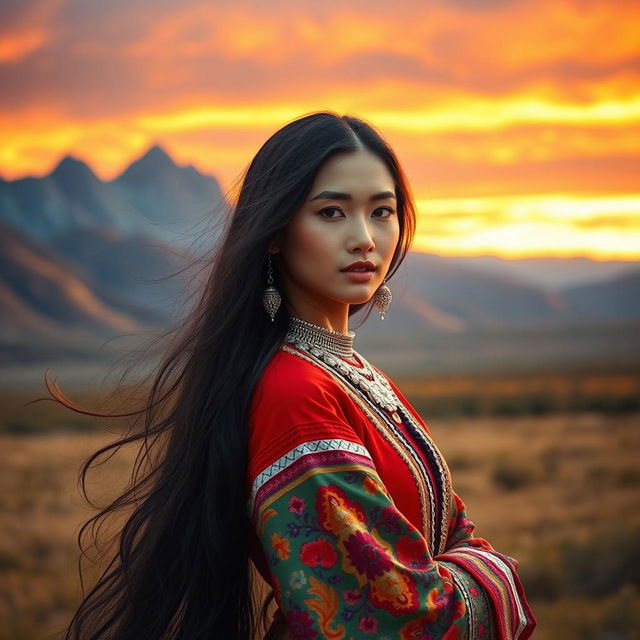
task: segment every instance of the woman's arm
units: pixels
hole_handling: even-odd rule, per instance
[[[535,618],[527,602],[522,584],[517,573],[518,564],[515,559],[496,551],[485,539],[474,536],[475,526],[467,515],[465,505],[458,495],[454,493],[453,512],[450,522],[446,551],[434,558],[449,567],[453,574],[472,575],[482,587],[490,598],[501,637],[508,637],[509,629],[513,629],[513,620],[521,620],[520,626],[513,631],[513,636],[523,638],[528,626],[533,631],[535,624]]]
[[[397,509],[375,470],[368,452],[354,434],[354,438],[318,438],[295,447],[255,477],[250,503],[253,524],[266,556],[277,601],[293,638],[391,638],[528,638],[535,623],[517,587],[513,590],[508,567],[484,545],[460,534],[465,526],[464,510],[457,510],[451,537],[452,545],[443,556],[431,557],[425,538]]]

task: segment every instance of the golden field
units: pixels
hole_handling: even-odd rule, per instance
[[[640,528],[640,411],[627,409],[637,391],[637,377],[628,375],[625,382],[592,384],[593,389],[583,388],[584,396],[614,387],[619,409],[581,411],[517,412],[512,401],[510,412],[486,411],[493,406],[486,398],[492,387],[485,379],[451,384],[405,380],[399,385],[421,411],[452,470],[454,487],[464,500],[479,535],[488,539],[497,549],[520,559],[520,570],[540,625],[535,639],[631,639],[640,637],[640,555],[636,541]],[[39,640],[62,630],[80,596],[76,537],[80,526],[93,512],[83,501],[76,486],[79,466],[86,456],[115,437],[116,427],[100,425],[95,419],[77,415],[48,403],[22,406],[34,397],[6,392],[0,399],[7,410],[0,426],[0,640]],[[125,483],[135,451],[123,451],[94,473],[89,488],[96,501],[103,502]],[[451,412],[457,398],[477,396],[471,412]],[[95,394],[75,394],[66,390],[73,400],[95,407]],[[515,388],[512,380],[509,394],[527,406],[525,387]]]

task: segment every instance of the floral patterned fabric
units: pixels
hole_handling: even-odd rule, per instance
[[[364,407],[324,372],[307,368],[315,363],[288,355],[271,362],[252,408],[248,494],[248,506],[255,532],[254,562],[273,589],[290,638],[449,639],[528,638],[536,624],[525,598],[515,560],[495,551],[487,541],[473,536],[474,526],[468,518],[461,500],[449,487],[449,496],[439,495],[434,485],[426,494],[430,503],[449,506],[441,516],[445,537],[436,550],[429,532],[440,531],[438,517],[422,518],[414,512],[411,519],[397,507],[398,491],[393,496],[377,470],[385,437],[366,440],[375,430],[367,415],[356,416]],[[418,487],[405,484],[404,489],[414,502],[420,506]],[[447,491],[446,483],[432,481],[440,493]],[[395,449],[389,437],[389,456]],[[286,378],[292,382],[286,388],[281,385]],[[421,458],[428,465],[428,451]],[[398,432],[403,438],[409,431]]]

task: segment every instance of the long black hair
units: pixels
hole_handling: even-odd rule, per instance
[[[318,170],[331,155],[367,149],[383,160],[395,182],[400,236],[386,279],[394,274],[412,243],[415,227],[415,209],[407,180],[391,147],[373,127],[359,118],[324,111],[308,114],[285,125],[265,142],[241,176],[241,186],[225,229],[207,271],[207,279],[192,310],[178,326],[159,366],[153,370],[140,408],[123,413],[96,413],[73,404],[45,374],[45,383],[54,400],[75,411],[103,417],[134,417],[125,435],[87,457],[78,476],[86,499],[86,475],[96,460],[134,442],[140,447],[127,489],[83,525],[77,538],[82,552],[85,532],[111,515],[125,513],[127,517],[117,534],[117,547],[103,572],[81,602],[66,631],[65,640],[146,640],[253,639],[259,631],[259,605],[265,602],[255,594],[255,576],[249,556],[250,524],[246,510],[248,408],[255,387],[266,364],[283,341],[289,320],[284,303],[272,323],[262,306],[269,243],[305,202]],[[371,302],[350,306],[349,315],[361,310],[371,313]],[[273,275],[278,285],[277,259]]]

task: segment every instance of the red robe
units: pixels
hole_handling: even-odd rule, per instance
[[[466,516],[464,505],[452,489],[449,470],[423,420],[389,378],[373,366],[388,382],[398,401],[398,407],[380,407],[361,386],[311,353],[285,342],[266,367],[251,402],[247,503],[254,529],[251,558],[272,589],[291,638],[407,638],[526,639],[533,633],[535,622],[516,571],[517,561],[494,550],[488,542],[473,535],[474,525]]]

